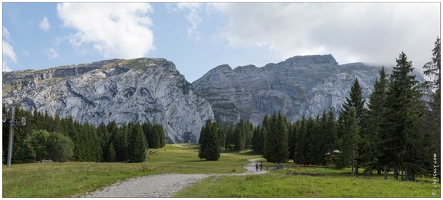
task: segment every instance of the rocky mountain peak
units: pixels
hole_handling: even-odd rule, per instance
[[[295,66],[300,65],[338,65],[338,61],[337,63],[335,59],[331,54],[326,54],[328,55],[312,55],[300,56],[296,56],[289,58],[282,62],[286,63],[290,63],[290,64]]]
[[[331,54],[328,55],[294,56],[276,64],[268,64],[263,67],[257,67],[250,65],[238,67],[233,70],[225,66],[220,66],[210,71],[199,79],[192,83],[196,92],[210,102],[213,109],[216,120],[235,123],[240,119],[251,121],[255,125],[259,124],[265,115],[272,115],[274,111],[280,111],[289,120],[294,121],[304,116],[308,117],[317,115],[324,110],[339,110],[348,93],[355,78],[359,79],[363,88],[364,95],[368,95],[372,90],[372,85],[378,73],[379,68],[371,67],[358,63],[339,65]]]
[[[98,125],[103,122],[106,124],[113,120],[120,125],[130,122],[145,122],[162,124],[169,139],[173,142],[182,141],[183,135],[191,133],[198,139],[201,127],[207,119],[214,119],[212,110],[209,104],[205,99],[195,95],[192,86],[176,68],[173,62],[160,58],[138,58],[129,60],[115,59],[76,65],[63,66],[42,70],[30,70],[9,72],[3,73],[3,92],[2,99],[5,106],[17,104],[21,107],[29,111],[47,112],[53,116],[57,113],[61,118],[70,116],[77,122]]]

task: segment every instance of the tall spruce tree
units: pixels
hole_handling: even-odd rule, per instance
[[[265,138],[263,156],[268,162],[279,163],[287,162],[288,158],[288,132],[286,126],[286,121],[279,111],[278,117],[274,112],[273,116],[271,117],[269,125],[270,129],[266,135]]]
[[[402,167],[405,154],[408,150],[406,149],[408,135],[412,134],[414,121],[416,117],[415,107],[421,96],[417,88],[418,81],[415,79],[415,75],[410,74],[413,72],[412,61],[408,61],[406,55],[403,51],[396,60],[397,64],[394,68],[390,77],[390,82],[387,93],[386,109],[386,119],[382,126],[386,135],[384,137],[384,146],[389,152],[384,151],[384,156],[389,160],[391,160],[394,167],[394,178],[398,180],[398,175],[399,167]]]
[[[221,127],[217,127],[217,123],[212,123],[211,120],[207,120],[204,127],[202,127],[201,136],[200,134],[201,142],[198,157],[201,159],[216,161],[220,158],[220,150],[217,144],[217,133],[216,133],[220,128]]]
[[[355,167],[356,154],[358,149],[359,133],[359,129],[357,117],[357,112],[354,107],[350,107],[348,112],[342,114],[342,120],[340,124],[340,129],[342,133],[342,137],[339,140],[339,147],[341,152],[338,157],[339,157],[338,161],[335,165],[339,168],[342,168],[350,164],[352,169],[351,172],[352,174],[356,174]]]
[[[295,127],[296,125],[296,135],[295,146],[295,150],[293,158],[294,158],[294,163],[303,164],[309,164],[305,162],[307,161],[306,157],[306,151],[305,142],[307,138],[306,137],[306,120],[304,116],[303,115],[302,119],[297,121]]]
[[[264,139],[264,135],[263,135],[265,128],[259,125],[254,129],[252,140],[252,149],[253,149],[255,153],[259,154],[263,154],[263,149],[264,143],[263,145]]]
[[[429,154],[436,155],[436,157],[440,158],[441,152],[441,98],[441,49],[440,38],[436,38],[435,45],[432,51],[432,60],[424,65],[424,74],[431,80],[426,81],[425,90],[424,92],[427,98],[429,107],[430,109],[426,110],[423,117],[425,118],[424,123],[425,126],[421,128],[421,132],[423,132],[428,143],[426,147],[428,150]],[[433,160],[427,160],[423,163],[426,167],[429,174],[433,174]],[[441,180],[440,171],[438,171],[439,180]]]
[[[351,108],[354,108],[355,110],[356,117],[359,128],[362,126],[362,120],[365,110],[364,106],[365,102],[363,98],[362,89],[357,78],[356,78],[351,88],[350,93],[348,98],[347,96],[345,101],[342,105],[342,109],[340,114],[343,116],[347,116]],[[361,160],[358,156],[358,154],[353,154],[356,155],[355,160],[355,170],[356,168],[355,174],[358,174],[358,170],[359,164]],[[352,145],[356,146],[359,144],[354,144]]]
[[[383,149],[385,148],[381,140],[383,135],[386,135],[381,127],[381,123],[385,120],[386,110],[386,101],[387,99],[386,94],[388,86],[388,76],[385,72],[384,67],[379,71],[379,78],[375,82],[373,92],[369,97],[368,108],[364,115],[364,124],[362,128],[362,158],[364,161],[365,169],[364,173],[371,173],[373,169],[377,169],[379,174],[382,168],[388,164],[388,160],[383,154]]]
[[[127,145],[127,159],[131,162],[144,162],[146,159],[146,152],[148,148],[148,146],[145,135],[144,134],[141,125],[138,123],[130,123],[129,126],[128,147]]]
[[[424,75],[428,76],[432,79],[429,81],[427,81],[432,88],[436,90],[441,89],[441,45],[440,38],[437,37],[434,48],[432,51],[432,61],[427,63],[423,66],[424,71]]]

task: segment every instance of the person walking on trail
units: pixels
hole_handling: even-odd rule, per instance
[[[262,171],[262,163],[260,163],[260,171]]]
[[[258,171],[258,163],[256,163],[255,167],[256,165],[256,171]]]

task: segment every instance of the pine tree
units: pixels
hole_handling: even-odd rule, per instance
[[[427,82],[431,87],[431,88],[436,90],[441,89],[441,45],[440,38],[437,37],[434,48],[432,51],[433,53],[432,61],[427,63],[423,66],[424,71],[424,75],[428,76],[433,80]]]
[[[327,118],[326,127],[324,131],[325,131],[326,136],[326,144],[327,154],[328,152],[331,156],[332,154],[332,152],[337,149],[336,142],[336,137],[337,139],[336,132],[336,122],[334,113],[332,109],[330,109],[328,113]]]
[[[146,152],[148,148],[148,143],[147,145],[146,139],[141,126],[139,123],[130,123],[129,128],[128,144],[127,149],[127,159],[131,162],[144,162],[146,159]]]
[[[296,135],[295,148],[295,152],[293,158],[295,159],[294,162],[300,164],[307,164],[306,147],[305,142],[307,138],[306,137],[306,120],[304,116],[303,115],[302,119],[297,121],[295,127],[296,125]]]
[[[435,153],[437,157],[440,158],[441,152],[441,108],[441,51],[440,38],[437,38],[434,48],[432,51],[432,61],[425,64],[424,68],[424,73],[430,80],[425,82],[423,89],[429,108],[425,111],[423,116],[424,120],[423,122],[423,126],[420,130],[425,135],[425,139],[427,143],[425,147],[428,153],[434,155]],[[434,164],[432,158],[431,160],[427,159],[423,164],[427,171],[427,174],[432,174],[433,172]],[[438,175],[440,178],[440,171],[438,171]]]
[[[105,161],[108,162],[115,162],[116,160],[116,153],[113,145],[112,142],[109,146],[106,156]]]
[[[349,97],[346,97],[346,101],[342,104],[342,108],[341,112],[345,115],[348,113],[352,106],[354,108],[356,112],[356,116],[359,124],[360,126],[361,121],[364,111],[364,105],[365,101],[364,101],[362,93],[362,89],[357,78],[356,78],[352,86],[351,85],[351,90],[349,94]]]
[[[97,135],[100,142],[100,144],[102,151],[102,161],[107,161],[107,155],[109,147],[109,143],[110,135],[107,129],[105,124],[102,122],[97,128]],[[114,149],[114,153],[115,155],[115,151]]]
[[[216,126],[216,123],[213,124],[210,120],[207,120],[204,127],[203,126],[200,138],[201,136],[201,143],[198,155],[200,159],[204,159],[208,160],[217,161],[220,157],[220,150],[217,144],[217,137],[216,139],[217,134],[216,131],[220,128]]]
[[[418,81],[415,79],[415,75],[409,74],[413,71],[412,62],[407,60],[406,54],[402,52],[396,60],[397,64],[394,68],[390,77],[390,82],[387,93],[386,109],[386,123],[382,124],[385,135],[383,139],[385,148],[389,150],[388,154],[385,150],[384,154],[387,160],[391,160],[394,167],[394,178],[398,180],[398,170],[402,165],[405,154],[407,150],[407,138],[409,134],[412,134],[414,121],[416,115],[414,105],[415,107],[421,95],[417,88]]]
[[[371,173],[372,170],[376,169],[380,172],[383,166],[387,165],[388,161],[383,155],[383,149],[385,148],[382,141],[383,135],[386,135],[381,127],[382,122],[385,121],[386,109],[386,101],[387,99],[386,94],[388,86],[388,76],[385,72],[384,67],[379,71],[379,78],[375,81],[373,93],[369,97],[368,109],[365,113],[363,118],[364,124],[362,128],[362,158],[364,161],[365,169],[364,173]]]
[[[279,163],[287,162],[288,158],[288,132],[286,126],[286,121],[279,111],[278,117],[274,112],[273,116],[271,117],[269,125],[270,129],[266,135],[264,145],[263,156],[268,162]]]
[[[263,149],[264,143],[263,145],[264,139],[264,134],[265,128],[258,125],[254,130],[252,140],[252,149],[253,149],[255,153],[259,154],[263,154]]]
[[[341,152],[338,157],[338,161],[335,165],[339,168],[342,168],[350,164],[352,169],[351,173],[353,174],[357,173],[354,171],[355,163],[356,153],[358,149],[357,145],[359,140],[359,131],[356,108],[355,110],[354,107],[351,107],[348,112],[340,114],[342,119],[340,124],[340,128],[343,135],[339,140],[339,147]]]
[[[359,128],[363,127],[362,126],[362,121],[363,115],[365,111],[364,105],[365,101],[364,101],[362,93],[362,89],[357,78],[356,78],[351,88],[350,95],[349,93],[349,97],[350,98],[346,97],[346,101],[342,104],[342,109],[339,115],[346,116],[349,114],[349,110],[352,108],[356,109],[355,110],[356,117]],[[357,155],[359,154],[353,154],[356,155],[355,160],[355,170],[356,168],[355,174],[359,175],[358,174],[359,163],[361,162],[361,158]],[[355,146],[358,144],[352,144]],[[359,137],[361,137],[360,134]]]

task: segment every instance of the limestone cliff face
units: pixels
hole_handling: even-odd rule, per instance
[[[296,56],[276,64],[270,64],[259,68],[252,65],[238,67],[234,69],[227,65],[221,65],[211,70],[201,78],[192,83],[196,92],[210,102],[217,120],[236,122],[240,119],[249,120],[255,125],[260,123],[265,115],[272,115],[274,111],[279,111],[292,121],[305,117],[315,117],[324,110],[328,111],[331,108],[336,111],[340,110],[342,104],[349,93],[351,87],[356,77],[362,86],[364,98],[367,98],[372,91],[372,86],[378,76],[380,68],[368,66],[358,63],[339,65],[331,55],[316,55],[314,56]]]
[[[106,124],[114,119],[120,125],[131,121],[136,122],[146,122],[162,124],[168,137],[173,141],[181,140],[184,133],[190,132],[198,138],[202,127],[207,119],[214,119],[213,112],[209,103],[204,99],[195,94],[191,84],[176,69],[173,63],[164,59],[155,59],[141,58],[130,60],[109,60],[85,64],[58,67],[45,70],[32,70],[8,72],[3,72],[3,92],[2,96],[3,102],[6,106],[16,103],[30,111],[36,109],[40,112],[47,112],[51,115],[57,114],[62,117],[72,116],[76,120],[82,123],[87,122],[98,126],[102,121]]]

